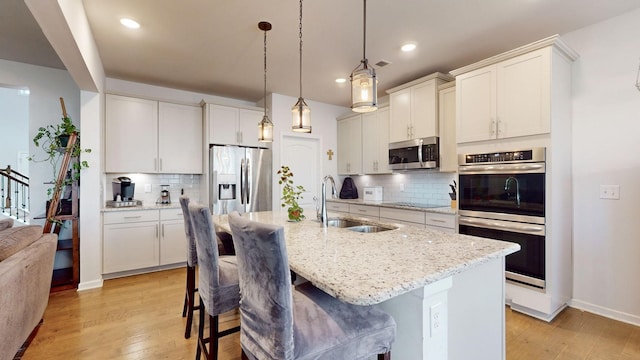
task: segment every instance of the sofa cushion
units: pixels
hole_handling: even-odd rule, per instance
[[[10,228],[13,226],[13,219],[9,218],[4,219],[0,220],[0,231]]]
[[[38,225],[30,225],[26,226],[14,227],[0,231],[0,261],[4,260],[31,244],[41,237],[42,233],[42,227]]]

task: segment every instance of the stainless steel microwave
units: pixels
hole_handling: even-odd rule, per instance
[[[439,137],[428,137],[399,142],[394,142],[389,144],[389,169],[394,170],[430,169],[439,167]]]

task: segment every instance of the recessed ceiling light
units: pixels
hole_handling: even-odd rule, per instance
[[[336,83],[341,84],[346,82],[346,79],[344,78],[337,78],[335,81]]]
[[[407,43],[402,46],[401,49],[404,52],[409,52],[415,50],[416,46],[416,44],[412,43]]]
[[[140,24],[134,20],[129,18],[122,18],[120,21],[121,24],[127,28],[136,29],[140,28]]]

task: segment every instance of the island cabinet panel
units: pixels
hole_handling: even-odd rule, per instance
[[[425,212],[421,211],[400,209],[381,207],[380,210],[380,217],[382,221],[388,219],[393,221],[412,225],[416,225],[424,227],[425,223]]]
[[[551,75],[552,48],[547,47],[459,75],[456,79],[457,128],[457,143],[461,143],[550,133]]]
[[[377,206],[363,205],[349,204],[349,214],[372,219],[379,219],[380,215],[380,208]]]
[[[105,154],[105,171],[112,173],[128,173],[132,172],[147,173],[171,173],[202,174],[202,110],[198,107],[109,94],[106,95]]]

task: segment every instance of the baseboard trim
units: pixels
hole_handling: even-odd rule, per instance
[[[104,287],[103,286],[103,279],[100,279],[96,280],[84,282],[79,283],[78,286],[77,291],[81,291]]]
[[[637,326],[640,326],[640,316],[627,313],[615,310],[575,299],[571,299],[568,304],[571,307],[586,311],[609,318]]]

